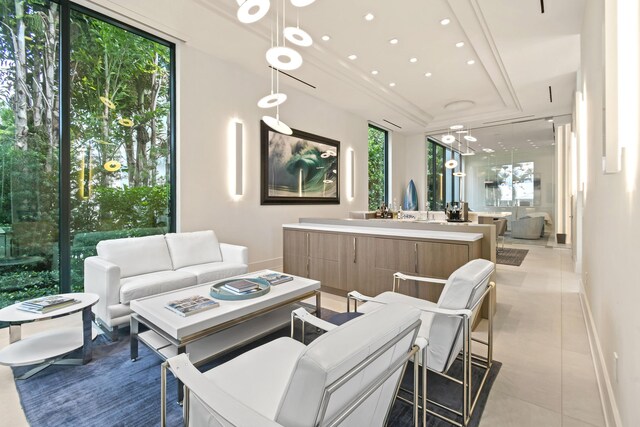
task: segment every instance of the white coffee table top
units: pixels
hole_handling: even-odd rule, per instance
[[[0,321],[12,323],[24,323],[28,322],[48,319],[78,312],[87,307],[94,305],[99,299],[99,295],[92,293],[69,293],[60,295],[71,297],[79,301],[78,303],[58,309],[43,314],[33,313],[17,309],[19,303],[0,309]]]
[[[293,280],[273,286],[267,294],[256,298],[232,301],[215,299],[221,305],[211,309],[185,317],[181,316],[164,307],[168,302],[196,295],[200,295],[211,298],[209,292],[212,285],[223,280],[232,279],[228,278],[208,283],[131,301],[130,306],[133,311],[162,330],[173,338],[179,340],[190,335],[257,312],[320,289],[320,281],[289,275],[295,278]],[[234,277],[256,277],[273,272],[268,269]]]

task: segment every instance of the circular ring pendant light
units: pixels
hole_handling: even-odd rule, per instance
[[[458,162],[454,159],[450,159],[445,163],[445,167],[448,169],[453,169],[457,167],[458,166]]]
[[[247,24],[253,23],[258,21],[264,17],[268,12],[270,8],[270,0],[245,0],[247,1],[238,0],[239,8],[237,12],[237,17],[240,22]]]
[[[315,2],[315,0],[291,0],[291,4],[294,6],[299,7],[304,7],[309,5]]]
[[[296,45],[303,47],[307,47],[312,45],[313,41],[310,35],[305,31],[299,28],[295,27],[286,27],[283,31],[284,36],[287,40]]]
[[[278,119],[280,118],[276,118],[269,116],[263,116],[262,119],[269,127],[277,132],[287,135],[292,135],[292,129],[283,122]]]
[[[450,129],[453,130],[459,130],[464,128],[464,126],[462,125],[454,125],[450,126]]]
[[[289,71],[297,69],[302,65],[302,57],[296,50],[286,47],[281,46],[279,47],[273,47],[268,50],[266,54],[266,58],[269,64],[276,69],[281,70]],[[286,58],[286,62],[281,59]]]
[[[442,142],[449,144],[452,144],[454,141],[455,143],[455,138],[453,135],[447,134],[442,137]]]
[[[476,142],[477,140],[478,139],[470,135],[466,135],[465,134],[464,139],[470,142]]]
[[[462,172],[455,172],[454,171],[453,176],[461,177],[465,177],[466,175],[466,173]]]
[[[274,107],[280,105],[286,101],[287,95],[283,93],[272,93],[264,97],[259,100],[257,104],[259,108],[269,108]]]

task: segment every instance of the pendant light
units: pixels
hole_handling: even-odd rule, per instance
[[[239,8],[237,12],[237,17],[240,22],[248,24],[256,22],[263,18],[268,12],[270,8],[270,0],[237,0]]]

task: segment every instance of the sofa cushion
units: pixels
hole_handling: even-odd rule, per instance
[[[157,272],[149,273],[127,278],[123,278],[120,283],[120,302],[126,304],[132,300],[184,288],[190,286],[197,285],[196,276],[190,273],[182,271],[177,271],[167,270]]]
[[[198,284],[206,283],[246,273],[248,267],[244,264],[240,264],[224,262],[212,262],[203,264],[195,265],[182,268],[175,271],[182,271],[187,272],[196,276]]]
[[[172,263],[164,236],[160,235],[143,237],[107,240],[99,242],[97,246],[97,252],[100,257],[119,266],[122,278],[153,272],[172,269]]]
[[[209,230],[205,231],[184,233],[174,233],[166,234],[165,237],[169,250],[173,264],[173,269],[178,269],[189,266],[214,262],[219,262],[223,260],[218,239],[213,231]]]

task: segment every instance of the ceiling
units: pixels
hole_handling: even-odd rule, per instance
[[[301,27],[313,37],[314,45],[308,48],[297,48],[304,58],[303,67],[288,74],[315,86],[314,89],[284,75],[280,84],[301,90],[380,125],[405,134],[440,132],[457,123],[476,128],[497,124],[569,114],[572,110],[573,94],[580,57],[580,36],[585,0],[402,0],[320,0],[300,10],[286,1],[287,23],[294,26],[298,18]],[[270,15],[256,24],[242,24],[236,19],[237,2],[233,0],[192,0],[212,13],[212,27],[224,29],[225,37],[215,37],[209,47],[222,57],[267,76],[264,53],[270,45],[270,33],[277,3],[282,8],[282,2],[272,0]],[[542,132],[527,138],[517,138],[516,144],[531,139],[543,139],[544,129],[532,130],[543,119],[531,123],[531,132]],[[287,111],[285,103],[279,112],[286,123]],[[451,19],[449,25],[440,25],[443,18]],[[374,15],[374,20],[363,19],[368,12]],[[329,35],[331,40],[323,41],[322,35]],[[482,142],[479,130],[473,134]],[[399,39],[397,44],[389,43],[394,38]],[[465,46],[455,47],[457,42],[463,42]],[[356,55],[358,59],[350,60],[349,55]]]

